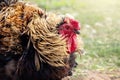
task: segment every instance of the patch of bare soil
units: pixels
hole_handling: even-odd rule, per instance
[[[62,80],[120,80],[120,70],[115,70],[113,71],[87,71],[83,74],[85,75],[79,75],[71,77],[68,77]]]

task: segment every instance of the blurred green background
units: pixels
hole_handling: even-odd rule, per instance
[[[120,69],[120,0],[34,0],[34,3],[37,3],[39,6],[47,11],[51,11],[59,14],[65,14],[67,13],[73,15],[81,24],[81,36],[84,42],[85,53],[87,54],[83,55],[81,56],[83,57],[78,56],[77,61],[79,64],[79,65],[76,69],[77,72],[76,75],[81,73],[78,73],[85,70],[115,70]],[[29,1],[31,0],[27,0]]]

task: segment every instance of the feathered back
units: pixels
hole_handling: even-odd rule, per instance
[[[18,16],[22,15],[23,11],[22,13],[22,9],[23,5],[22,7],[21,3],[15,5],[11,5],[10,7],[5,7],[1,10],[0,17],[0,38],[1,36],[0,41],[1,43],[0,48],[0,52],[3,53],[11,52],[17,54],[21,53],[22,51],[22,47],[20,43],[19,36],[20,33],[22,33],[21,31],[24,27],[23,28],[21,27],[23,24],[24,20],[20,17]]]
[[[29,5],[23,2],[17,2],[14,4],[9,5],[9,7],[5,7],[1,10],[0,15],[0,44],[1,42],[0,47],[0,52],[1,52],[0,54],[5,53],[11,52],[15,54],[21,54],[23,51],[23,47],[25,47],[21,45],[21,41],[20,37],[28,31],[28,27],[27,26],[31,19],[31,16],[32,18],[34,12],[38,13],[39,15],[43,14],[43,11],[39,8],[32,6]]]

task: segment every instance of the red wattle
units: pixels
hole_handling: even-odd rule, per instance
[[[77,46],[77,42],[76,41],[77,38],[76,34],[73,34],[68,38],[67,43],[68,53],[70,54],[74,52],[76,50]]]

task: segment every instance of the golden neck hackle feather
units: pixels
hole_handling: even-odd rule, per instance
[[[41,59],[41,57],[39,58],[43,61],[53,66],[57,66],[55,67],[61,66],[65,66],[64,61],[65,58],[69,58],[68,57],[66,46],[66,42],[67,41],[63,40],[62,36],[61,36],[57,33],[55,32],[57,32],[56,28],[57,24],[59,24],[60,23],[62,19],[52,14],[47,15],[47,18],[41,17],[39,15],[35,14],[34,15],[31,22],[28,24],[30,37],[34,47],[42,58],[43,58],[45,59]],[[54,18],[54,20],[49,20],[51,17],[51,19]],[[52,15],[54,16],[51,16]]]

